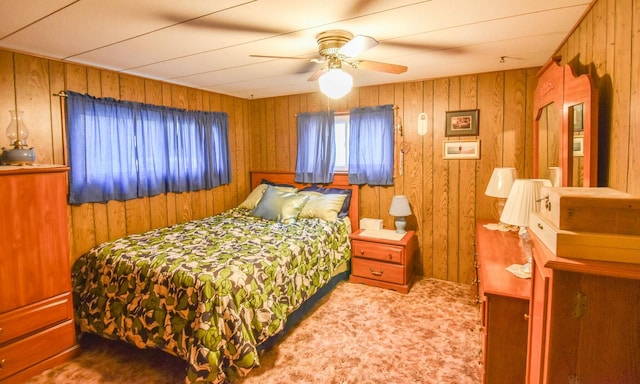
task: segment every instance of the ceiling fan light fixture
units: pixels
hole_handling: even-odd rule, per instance
[[[352,76],[345,72],[340,68],[333,69],[330,69],[318,79],[321,92],[332,99],[338,99],[349,93],[353,85],[353,81]]]

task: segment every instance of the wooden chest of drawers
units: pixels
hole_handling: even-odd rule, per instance
[[[350,281],[356,283],[363,283],[384,288],[395,290],[402,293],[406,293],[410,290],[411,279],[413,275],[413,255],[415,251],[415,231],[409,231],[399,240],[393,240],[361,235],[363,231],[359,230],[351,234],[352,246],[352,268]]]
[[[507,383],[525,383],[527,347],[528,321],[531,287],[530,279],[520,279],[505,269],[512,264],[521,264],[526,261],[515,232],[504,232],[487,230],[483,225],[487,222],[479,221],[476,226],[477,234],[477,250],[482,337],[483,354],[482,384]]]

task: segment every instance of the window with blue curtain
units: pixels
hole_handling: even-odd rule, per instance
[[[386,105],[377,107],[355,108],[350,110],[349,158],[348,173],[348,179],[351,184],[388,185],[393,185],[394,147],[394,114],[393,105]]]
[[[301,183],[329,183],[333,181],[333,177],[335,161],[335,132],[334,111],[328,112],[302,113],[297,115],[297,156],[295,177],[295,181]]]
[[[73,92],[67,92],[66,122],[70,176],[69,203],[74,204],[115,200],[126,200],[169,192],[182,192],[213,188],[231,182],[228,136],[228,118],[226,113],[192,111],[103,98],[97,98]]]

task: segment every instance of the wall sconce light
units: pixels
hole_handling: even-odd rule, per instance
[[[391,205],[389,210],[389,214],[396,217],[395,224],[396,232],[400,234],[406,233],[406,221],[404,217],[411,215],[411,211],[408,199],[405,195],[397,195],[392,198]]]
[[[11,120],[5,132],[10,141],[11,148],[2,148],[3,152],[2,151],[1,163],[8,165],[31,165],[35,160],[35,151],[31,148],[27,148],[26,140],[29,136],[29,132],[22,119],[23,111],[10,110]]]
[[[418,115],[418,127],[417,131],[420,136],[424,136],[427,132],[428,128],[428,117],[426,113],[423,112]]]
[[[320,86],[321,92],[332,99],[338,99],[349,93],[353,85],[353,81],[352,76],[345,72],[340,68],[329,68],[328,71],[321,76],[318,81]]]

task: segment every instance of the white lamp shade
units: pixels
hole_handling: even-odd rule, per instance
[[[391,205],[389,210],[389,214],[393,216],[400,217],[411,216],[411,211],[408,199],[405,195],[397,195],[392,198]]]
[[[322,93],[331,98],[338,99],[349,93],[353,85],[353,80],[351,76],[340,68],[333,69],[329,69],[327,73],[324,74],[318,79],[320,87]]]
[[[500,219],[502,223],[523,227],[528,226],[530,212],[539,210],[539,203],[541,187],[546,186],[551,187],[551,180],[543,179],[516,179],[513,184],[502,213]]]
[[[505,167],[503,168],[494,168],[492,175],[485,191],[485,195],[500,198],[507,198],[514,182],[518,175],[516,169],[511,167]]]

